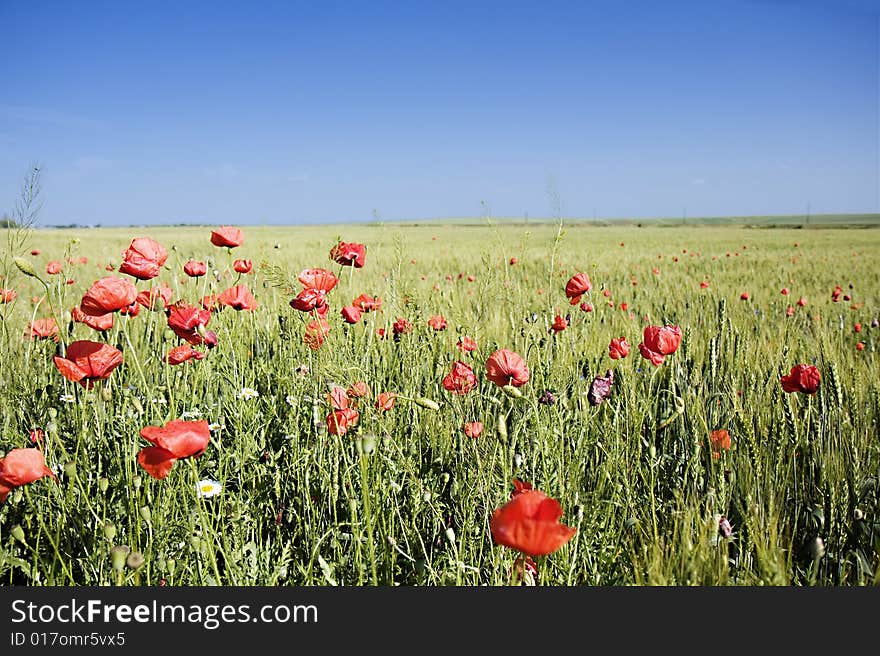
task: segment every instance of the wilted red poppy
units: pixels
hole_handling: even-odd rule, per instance
[[[168,326],[177,336],[192,345],[199,345],[205,342],[206,328],[211,318],[211,312],[179,302],[166,308]]]
[[[164,360],[168,365],[178,365],[193,359],[198,360],[204,359],[206,357],[206,353],[194,349],[188,344],[184,344],[170,350],[165,357]]]
[[[80,308],[84,313],[94,316],[98,316],[117,311],[135,302],[138,295],[137,289],[131,282],[125,279],[114,277],[106,277],[95,282],[84,295],[80,303]]]
[[[64,357],[55,355],[53,359],[56,366],[66,379],[78,383],[87,389],[91,389],[95,381],[107,379],[115,368],[123,363],[123,353],[111,345],[85,340],[69,343]]]
[[[216,301],[218,305],[230,307],[238,311],[244,310],[248,311],[252,311],[256,309],[258,305],[256,300],[246,285],[237,285],[220,293],[217,297]]]
[[[355,324],[361,320],[362,316],[362,312],[357,306],[352,305],[343,307],[341,311],[341,316],[346,323]]]
[[[165,282],[137,294],[136,302],[141,306],[149,310],[157,310],[162,309],[170,305],[173,297],[173,291]]]
[[[627,357],[630,351],[630,346],[625,337],[621,337],[612,339],[609,345],[609,357],[612,359],[619,359]]]
[[[51,260],[53,261],[48,262],[46,268],[46,273],[49,275],[56,275],[62,272],[63,266],[61,262],[56,260]]]
[[[87,315],[81,310],[79,306],[75,306],[71,311],[71,317],[74,322],[83,323],[93,329],[100,332],[112,329],[114,322],[114,316],[112,312],[104,315],[96,316]]]
[[[186,275],[190,277],[200,277],[205,275],[207,271],[207,267],[204,262],[191,259],[185,263],[183,269]]]
[[[718,430],[713,430],[710,434],[710,441],[714,459],[719,459],[721,456],[721,451],[730,449],[731,445],[731,438],[728,430],[724,429],[720,429]]]
[[[381,308],[382,302],[382,298],[374,298],[366,294],[362,294],[353,300],[352,305],[359,308],[364,312],[377,311]]]
[[[384,392],[377,395],[376,408],[380,411],[389,411],[394,407],[397,395],[395,392]]]
[[[233,263],[233,269],[238,273],[243,274],[247,274],[251,272],[253,265],[252,260],[248,259],[236,259]]]
[[[650,325],[645,327],[643,335],[643,342],[638,345],[642,357],[651,361],[654,366],[658,366],[664,361],[666,356],[675,352],[681,343],[681,329],[677,326],[658,326]]]
[[[821,377],[818,368],[812,365],[799,364],[792,367],[788,376],[782,376],[780,380],[783,390],[787,393],[799,392],[805,394],[811,395],[817,392],[820,382]]]
[[[570,278],[565,287],[565,293],[571,305],[577,305],[580,301],[582,295],[588,292],[592,289],[592,284],[586,273],[578,273]]]
[[[560,332],[566,329],[568,325],[567,319],[558,314],[554,317],[554,321],[549,330],[549,332],[556,333]]]
[[[146,280],[154,278],[159,275],[160,269],[167,261],[168,251],[153,239],[145,237],[133,239],[129,247],[123,254],[123,261],[119,268],[120,273],[127,274],[141,280]]]
[[[442,385],[444,389],[458,395],[463,395],[470,391],[476,386],[477,380],[472,368],[464,362],[456,361],[452,366],[452,371],[442,379]]]
[[[613,384],[614,376],[613,371],[609,369],[604,376],[597,375],[592,381],[587,395],[589,403],[594,406],[599,405],[604,402],[610,397]]]
[[[0,503],[5,502],[9,494],[13,489],[33,482],[47,476],[56,479],[55,475],[46,465],[43,454],[36,448],[16,448],[9,451],[4,458],[0,458]]]
[[[413,328],[412,323],[401,317],[398,317],[392,326],[393,335],[397,336],[411,332]]]
[[[160,480],[165,478],[177,460],[202,455],[210,442],[210,432],[208,422],[204,420],[195,421],[173,420],[162,426],[147,426],[140,431],[140,435],[153,445],[140,449],[137,458],[138,462],[150,476]]]
[[[458,341],[456,345],[459,350],[465,353],[473,351],[477,349],[477,343],[471,338],[467,336],[460,336]]]
[[[210,240],[213,245],[220,247],[234,248],[240,246],[244,241],[244,236],[242,231],[237,228],[229,226],[222,226],[212,232]]]
[[[478,437],[482,434],[484,427],[483,423],[478,421],[468,422],[463,425],[463,430],[466,436],[474,439]]]
[[[435,315],[430,317],[428,321],[428,326],[437,331],[445,330],[447,327],[447,320],[441,315]]]
[[[500,387],[510,385],[517,387],[525,385],[530,377],[529,369],[522,357],[513,351],[506,349],[500,349],[489,356],[486,362],[486,368],[487,378]]]
[[[12,302],[17,296],[17,291],[10,289],[3,288],[5,289],[0,289],[0,303],[6,304]]]
[[[350,427],[356,425],[359,420],[359,414],[355,409],[345,408],[346,409],[335,410],[330,413],[326,418],[327,429],[330,434],[337,435],[344,435]]]
[[[330,330],[330,325],[324,318],[319,318],[310,322],[306,326],[303,339],[304,343],[312,350],[319,350]]]
[[[369,395],[369,389],[365,382],[359,381],[350,385],[346,391],[348,397],[353,399],[365,397]]]
[[[29,338],[52,339],[58,342],[59,329],[53,317],[39,319],[29,322]]]
[[[534,557],[547,555],[556,551],[568,542],[575,535],[576,529],[559,523],[562,513],[561,503],[538,490],[523,490],[500,508],[496,509],[490,521],[490,530],[495,542]]]
[[[340,242],[330,250],[330,259],[344,266],[353,266],[356,268],[363,268],[365,261],[365,245],[360,243],[348,242]]]

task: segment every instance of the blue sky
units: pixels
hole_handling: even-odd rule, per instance
[[[3,54],[0,75],[0,209],[11,210],[30,162],[40,162],[45,177],[41,224],[296,223],[465,216],[645,217],[804,213],[880,211],[878,195],[878,15],[869,2],[799,2],[780,0],[744,2],[484,2],[28,3],[0,0]]]

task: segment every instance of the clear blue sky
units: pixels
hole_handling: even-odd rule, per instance
[[[623,217],[774,214],[840,212],[878,212],[878,13],[868,1],[637,2],[322,2],[0,2],[0,209],[11,209],[30,162],[43,165],[45,202],[40,223],[146,224],[185,221],[250,224],[372,220],[461,216],[516,216]]]

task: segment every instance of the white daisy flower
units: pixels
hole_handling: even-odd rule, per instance
[[[259,396],[259,393],[255,390],[251,388],[242,388],[239,394],[239,399],[246,399],[246,400],[255,398]]]
[[[295,397],[291,395],[287,395],[285,398],[286,403],[291,406],[296,406],[297,402],[296,398]]]
[[[211,423],[208,427],[211,432],[215,432],[220,430],[226,427],[222,424],[216,422],[215,423]]]
[[[66,403],[72,403],[76,401],[75,395],[69,394],[64,394],[59,397],[59,401]]]
[[[208,498],[220,493],[222,489],[222,485],[217,481],[209,479],[199,480],[197,484],[197,493],[199,497]]]

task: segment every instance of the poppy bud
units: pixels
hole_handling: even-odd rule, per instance
[[[17,541],[23,544],[26,544],[25,539],[25,534],[23,529],[20,525],[16,524],[12,528],[10,532],[11,536]]]
[[[430,399],[422,397],[415,400],[416,404],[427,409],[436,411],[440,409],[440,406],[434,401]]]
[[[111,541],[115,538],[117,531],[115,525],[111,522],[105,522],[103,529],[104,534],[107,539]]]
[[[139,512],[142,519],[149,524],[151,521],[151,508],[147,505],[143,505],[145,506],[140,507]]]
[[[28,276],[33,277],[38,277],[32,263],[24,259],[19,257],[15,257],[14,262],[17,268],[23,273]]]
[[[132,478],[132,483],[133,487],[137,490],[141,488],[142,480],[141,476],[137,475]]]
[[[497,416],[496,428],[499,435],[504,438],[508,438],[508,430],[506,416],[504,413],[499,413]]]
[[[105,477],[100,477],[97,482],[99,491],[105,494],[109,486],[109,480]]]
[[[127,545],[118,545],[110,548],[110,555],[113,568],[118,572],[120,572],[125,568],[126,562],[130,549]]]
[[[501,388],[505,393],[507,395],[512,398],[522,398],[523,394],[520,390],[512,385],[506,385]]]

